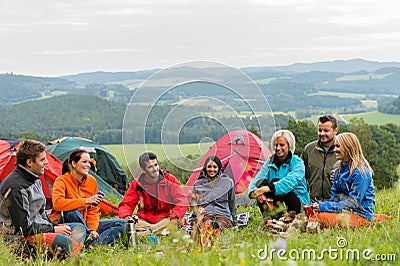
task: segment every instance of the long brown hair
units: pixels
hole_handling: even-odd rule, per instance
[[[366,174],[366,170],[372,175],[373,171],[369,163],[364,156],[362,150],[361,145],[356,135],[349,132],[345,132],[337,135],[335,140],[340,146],[342,150],[349,159],[349,165],[350,173],[351,175],[356,168],[364,175]],[[342,164],[341,160],[339,167],[340,168]]]

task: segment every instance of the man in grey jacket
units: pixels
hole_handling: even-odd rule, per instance
[[[328,115],[323,115],[319,117],[317,126],[318,128],[318,140],[308,143],[304,148],[300,156],[303,160],[305,165],[306,178],[311,201],[313,202],[329,200],[331,195],[330,191],[333,179],[332,173],[335,168],[337,161],[334,149],[335,137],[338,131],[337,121],[335,117]]]
[[[46,147],[43,143],[32,140],[25,140],[18,148],[16,155],[17,168],[10,175],[6,177],[0,185],[0,223],[11,223],[14,229],[16,235],[21,234],[21,239],[37,245],[42,244],[48,247],[55,255],[62,254],[77,255],[80,251],[86,236],[84,225],[77,223],[70,223],[61,225],[53,224],[50,220],[45,210],[45,198],[39,176],[44,173],[45,167],[48,163],[46,156]]]

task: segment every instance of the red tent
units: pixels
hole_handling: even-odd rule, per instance
[[[52,208],[52,192],[54,181],[62,172],[62,162],[56,157],[47,151],[46,156],[49,163],[45,167],[44,175],[39,176],[42,184],[42,189],[46,199],[46,209],[49,210]],[[0,183],[15,169],[16,165],[16,152],[19,145],[21,141],[10,139],[0,139]],[[109,214],[118,214],[118,207],[111,203],[105,200],[99,205],[99,206],[102,213]]]
[[[245,130],[238,130],[230,132],[223,136],[212,146],[210,148],[200,161],[185,186],[186,190],[190,190],[194,183],[198,178],[207,157],[214,155],[220,158],[225,172],[234,180],[237,195],[246,191],[251,181],[262,167],[267,158],[271,156],[272,154],[263,141],[257,135]]]

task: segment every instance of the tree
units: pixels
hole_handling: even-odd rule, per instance
[[[255,124],[251,124],[249,131],[254,134],[260,138],[261,138],[261,137],[258,130],[257,126]]]
[[[382,126],[379,128],[375,125],[367,125],[362,118],[358,119],[355,118],[349,121],[351,122],[350,131],[357,135],[362,147],[364,155],[369,162],[374,172],[374,184],[377,188],[394,187],[394,182],[398,180],[399,176],[397,172],[397,168],[400,163],[400,145],[397,141],[395,136],[386,126]]]
[[[289,120],[286,129],[291,131],[295,136],[296,140],[296,147],[295,154],[300,155],[304,147],[310,142],[316,139],[317,135],[317,129],[316,125],[315,125],[309,121],[301,121]]]
[[[377,188],[389,188],[394,186],[395,181],[397,181],[399,177],[397,172],[397,168],[400,163],[400,144],[396,143],[396,139],[393,133],[383,129],[379,128],[378,130],[380,134],[378,142],[378,149],[379,159],[378,163],[375,167],[375,177],[374,181]]]
[[[364,155],[371,165],[371,167],[377,165],[378,163],[378,144],[373,138],[372,131],[369,125],[365,123],[363,119],[362,118],[358,119],[354,118],[350,120],[351,124],[348,129],[355,134],[358,138],[362,147],[362,148]]]

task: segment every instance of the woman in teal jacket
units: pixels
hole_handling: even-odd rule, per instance
[[[299,214],[302,209],[302,205],[311,204],[310,199],[305,178],[305,169],[303,159],[294,154],[295,146],[295,138],[292,132],[288,130],[278,130],[272,137],[271,144],[274,154],[267,160],[258,174],[252,181],[249,187],[249,197],[256,199],[263,215],[273,206],[267,205],[267,198],[272,198],[274,207],[279,205],[277,204],[285,203],[288,211],[294,211]]]

